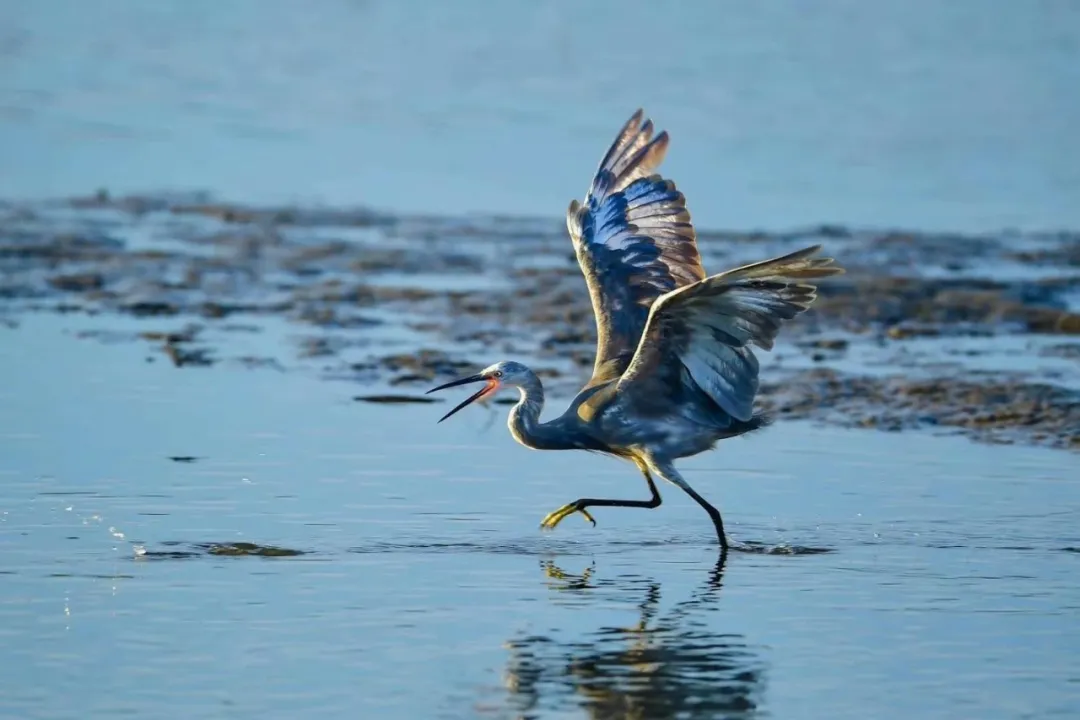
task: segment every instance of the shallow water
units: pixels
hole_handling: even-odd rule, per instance
[[[580,495],[637,497],[644,493],[634,470],[609,459],[574,453],[531,453],[513,444],[503,426],[506,407],[479,408],[436,426],[444,406],[353,403],[354,386],[291,373],[227,366],[179,369],[143,358],[132,346],[76,339],[74,332],[102,324],[94,317],[28,316],[0,337],[0,667],[0,716],[9,717],[584,717],[984,718],[1075,717],[1080,711],[1080,574],[1080,495],[1072,453],[1014,446],[977,446],[961,438],[828,429],[791,421],[684,462],[687,479],[722,508],[734,539],[762,544],[777,554],[733,552],[719,578],[708,520],[694,504],[669,488],[658,511],[597,511],[598,528],[572,517],[550,535],[536,529],[542,514]],[[300,550],[295,557],[228,557],[211,551],[232,542]],[[829,550],[818,554],[781,554],[793,546]]]
[[[695,218],[703,227],[780,228],[818,222],[929,229],[1072,228],[1080,226],[1080,94],[1080,9],[1070,1],[999,3],[990,8],[981,0],[870,3],[726,2],[666,4],[643,0],[408,3],[385,0],[324,0],[315,8],[283,0],[213,3],[206,0],[112,0],[104,6],[55,0],[0,3],[0,197],[66,196],[106,187],[115,193],[206,188],[235,200],[315,199],[417,212],[561,215],[571,198],[581,197],[597,162],[619,126],[641,105],[674,137],[666,171],[686,193]]]

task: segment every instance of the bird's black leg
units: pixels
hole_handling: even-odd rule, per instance
[[[649,500],[625,500],[582,498],[567,504],[547,515],[541,522],[541,529],[553,529],[566,517],[576,512],[580,512],[595,526],[595,521],[586,508],[593,507],[628,507],[652,509],[660,506],[662,500],[655,483],[645,465],[634,460],[644,475],[652,496]]]
[[[688,485],[682,487],[709,515],[713,523],[722,552],[726,553],[728,550],[728,543],[724,529],[721,515],[718,510],[695,491]]]
[[[721,549],[722,553],[726,554],[728,550],[728,544],[720,512],[693,489],[682,477],[670,462],[663,462],[652,458],[648,467],[661,478],[681,488],[701,506],[709,515],[713,523]]]

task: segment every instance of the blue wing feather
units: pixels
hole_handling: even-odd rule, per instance
[[[664,297],[652,307],[648,324],[634,360],[617,384],[618,393],[639,416],[691,415],[698,422],[711,423],[720,430],[733,424],[754,422],[753,405],[759,386],[759,363],[750,345],[770,351],[782,324],[808,309],[816,298],[816,280],[844,272],[829,258],[815,257],[821,246],[813,246],[779,257],[745,266],[712,276]]]
[[[696,244],[696,236],[683,196],[671,181],[651,172],[663,161],[669,137],[663,132],[653,138],[653,125],[639,109],[629,120],[603,158],[583,204],[573,201],[567,215],[568,228],[592,297],[598,332],[598,343],[593,382],[619,376],[629,364],[648,319],[649,308],[663,293],[705,278]]]

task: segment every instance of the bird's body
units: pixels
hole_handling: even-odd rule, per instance
[[[648,500],[578,499],[547,515],[541,526],[552,529],[568,515],[578,511],[594,522],[586,508],[598,506],[657,507],[661,502],[652,474],[681,487],[711,515],[721,547],[728,547],[719,512],[687,484],[672,465],[673,461],[709,450],[720,440],[753,431],[769,422],[752,408],[758,385],[758,363],[750,345],[770,350],[781,324],[807,309],[814,299],[816,287],[806,281],[843,272],[828,258],[816,258],[817,246],[712,276],[704,273],[684,198],[671,181],[650,173],[661,163],[669,141],[666,132],[652,138],[653,126],[639,111],[626,124],[600,164],[584,203],[572,202],[566,218],[569,232],[592,299],[599,339],[592,377],[561,416],[544,424],[539,418],[545,401],[541,382],[531,370],[517,362],[502,361],[477,374],[434,389],[485,381],[485,387],[445,415],[443,420],[473,401],[506,385],[518,387],[522,397],[510,412],[508,426],[516,441],[534,450],[581,449],[609,454],[634,462],[646,478],[652,497]]]
[[[513,437],[521,444],[532,449],[583,449],[624,457],[644,449],[652,454],[674,458],[688,457],[710,449],[720,440],[756,429],[768,422],[761,414],[746,423],[738,422],[718,428],[715,423],[703,423],[695,418],[715,414],[715,409],[700,396],[690,393],[672,400],[684,412],[648,417],[637,416],[628,395],[618,393],[618,379],[586,387],[578,393],[562,415],[544,424],[539,419],[544,403],[543,388],[538,379],[522,364],[500,363],[499,367],[519,374],[526,379],[520,386],[521,398],[509,413],[508,426]]]

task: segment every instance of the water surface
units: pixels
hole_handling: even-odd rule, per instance
[[[1080,94],[1080,6],[1066,0],[988,4],[979,0],[940,2],[724,2],[668,4],[641,0],[526,2],[398,2],[390,0],[326,0],[315,7],[282,0],[171,0],[94,3],[0,1],[0,197],[64,196],[109,187],[114,193],[206,188],[236,200],[301,198],[419,212],[558,215],[583,192],[611,137],[635,108],[643,105],[674,137],[666,172],[678,182],[703,227],[778,228],[821,222],[930,229],[1074,228],[1080,225]]]
[[[799,546],[831,550],[807,555],[733,553],[719,575],[710,526],[700,509],[671,488],[658,511],[597,511],[597,529],[573,517],[550,535],[536,529],[542,514],[579,495],[638,497],[645,492],[635,471],[612,460],[575,453],[532,453],[513,444],[503,427],[504,407],[480,408],[437,426],[442,406],[353,403],[354,387],[273,370],[182,368],[149,361],[132,347],[78,339],[71,333],[102,322],[92,317],[27,316],[0,341],[0,665],[0,716],[21,718],[188,717],[616,717],[953,718],[1075,717],[1080,710],[1080,643],[1074,620],[1080,605],[1080,496],[1072,453],[1020,447],[977,446],[959,438],[824,429],[791,421],[684,463],[688,480],[723,509],[733,537],[781,550]],[[302,551],[295,558],[226,557],[206,551],[224,543],[254,543]]]

